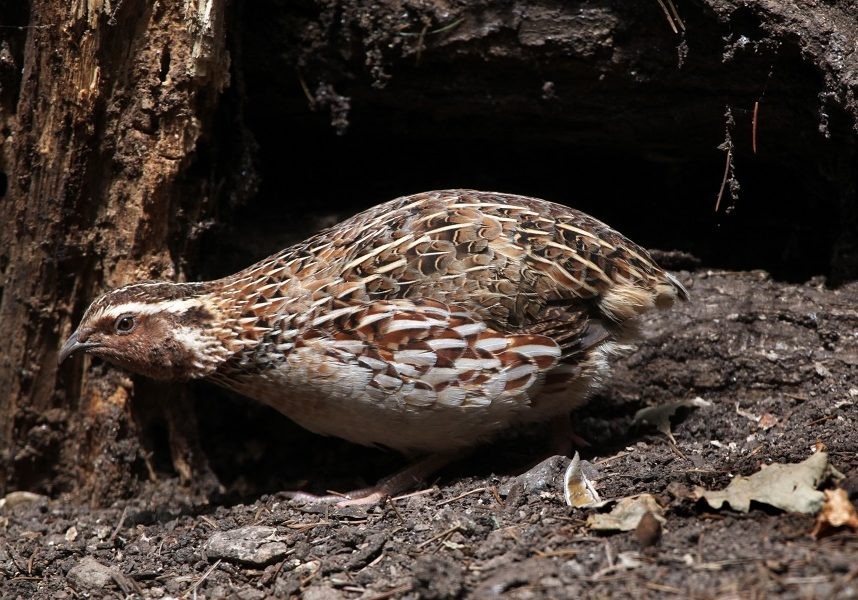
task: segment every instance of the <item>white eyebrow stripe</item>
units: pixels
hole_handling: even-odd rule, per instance
[[[109,307],[102,314],[107,317],[117,317],[124,314],[129,313],[136,315],[144,315],[155,314],[161,312],[167,312],[175,314],[185,313],[188,309],[196,306],[200,306],[201,302],[196,299],[172,300],[160,301],[155,303],[135,302],[129,302]]]

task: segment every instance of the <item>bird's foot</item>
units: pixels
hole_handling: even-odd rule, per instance
[[[331,493],[324,495],[316,495],[300,491],[283,493],[287,498],[305,503],[332,504],[338,507],[362,506],[379,504],[390,498],[410,490],[416,485],[462,455],[458,453],[454,454],[439,454],[428,456],[381,480],[376,485],[351,491],[343,494],[337,493]]]
[[[399,493],[399,491],[387,489],[380,485],[355,490],[345,493],[334,492],[322,495],[318,495],[302,491],[289,491],[281,492],[280,495],[303,504],[327,504],[342,508],[351,506],[366,505],[374,505],[384,502],[387,498]]]
[[[571,457],[577,448],[585,448],[591,446],[590,442],[581,436],[574,429],[568,414],[556,417],[549,422],[549,442],[551,450],[555,455]]]

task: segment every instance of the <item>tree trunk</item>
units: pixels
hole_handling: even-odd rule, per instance
[[[93,297],[106,288],[148,278],[183,279],[185,259],[194,252],[200,222],[210,216],[215,173],[198,174],[193,183],[185,177],[229,79],[229,57],[225,43],[225,0],[198,2],[150,2],[143,0],[80,2],[34,0],[23,52],[23,72],[16,106],[9,97],[17,91],[3,87],[4,122],[9,124],[2,155],[2,168],[8,175],[8,196],[0,203],[2,287],[0,314],[4,335],[0,363],[0,423],[3,455],[0,490],[20,488],[53,492],[74,491],[102,502],[129,491],[145,470],[148,453],[137,430],[146,423],[145,415],[135,418],[128,406],[137,388],[128,375],[96,365],[82,370],[83,356],[57,367],[57,350]],[[181,431],[172,456],[180,474],[190,475],[189,464],[203,455],[194,451],[193,432]],[[184,399],[174,399],[173,416],[188,411]],[[188,421],[172,419],[176,428]]]

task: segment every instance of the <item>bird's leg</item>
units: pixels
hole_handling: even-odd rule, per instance
[[[570,457],[575,447],[587,447],[591,444],[585,439],[575,432],[571,422],[570,415],[566,413],[554,417],[548,422],[550,451],[555,455]]]
[[[417,461],[405,468],[379,481],[376,485],[356,490],[343,494],[333,494],[322,496],[318,496],[304,492],[290,492],[286,494],[289,498],[307,502],[335,503],[341,507],[359,505],[377,504],[388,498],[402,493],[410,489],[448,464],[464,456],[464,452],[432,454]]]

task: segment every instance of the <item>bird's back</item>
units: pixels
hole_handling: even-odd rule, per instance
[[[225,281],[235,297],[244,297],[246,320],[260,331],[261,340],[216,374],[222,383],[273,405],[311,429],[364,443],[379,443],[403,449],[435,451],[476,441],[516,421],[545,419],[580,402],[606,373],[605,355],[628,335],[637,316],[654,306],[665,307],[688,296],[681,284],[655,264],[647,252],[600,221],[565,206],[522,196],[466,190],[445,190],[398,198],[359,214],[253,266]],[[322,375],[337,370],[329,381]],[[374,421],[379,429],[365,430]]]

